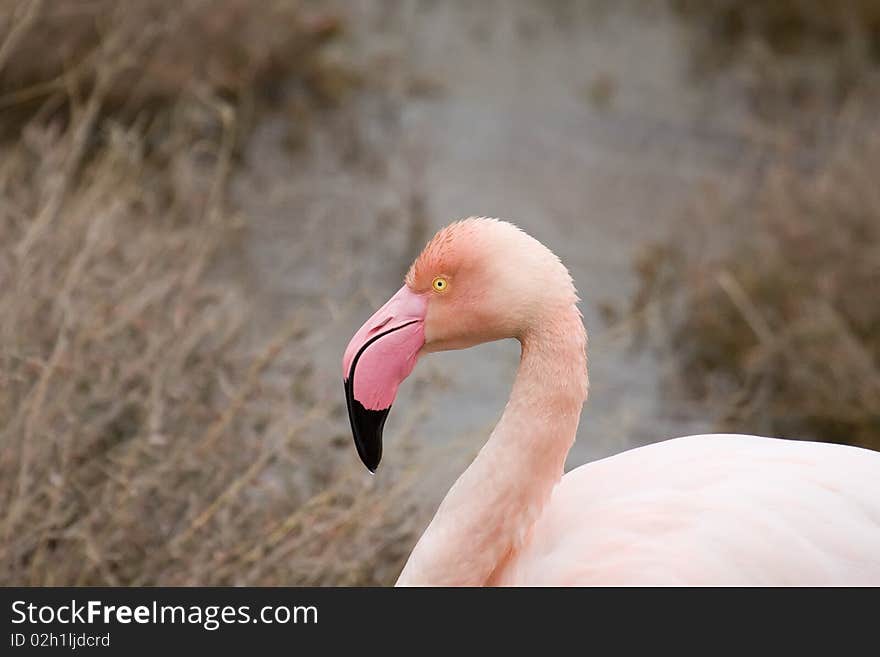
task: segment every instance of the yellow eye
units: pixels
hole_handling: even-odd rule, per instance
[[[440,277],[435,277],[432,283],[432,287],[434,291],[439,292],[446,292],[449,286],[447,279]]]

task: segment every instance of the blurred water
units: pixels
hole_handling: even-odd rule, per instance
[[[750,145],[736,130],[742,118],[738,101],[689,80],[686,29],[662,8],[645,9],[646,3],[571,2],[391,3],[359,3],[348,18],[357,28],[342,47],[364,56],[374,90],[363,92],[352,108],[311,119],[309,146],[293,151],[286,146],[294,119],[282,115],[263,124],[248,146],[246,168],[236,182],[236,196],[249,226],[240,259],[257,310],[253,319],[268,333],[283,318],[299,310],[319,332],[311,344],[318,399],[342,399],[340,356],[350,336],[369,314],[398,288],[407,265],[433,231],[459,216],[484,215],[511,219],[553,249],[573,272],[589,333],[591,391],[569,467],[669,436],[710,430],[712,418],[691,418],[662,399],[659,384],[662,365],[653,354],[635,354],[604,328],[596,306],[602,301],[625,303],[634,290],[633,256],[647,241],[662,234],[680,218],[700,186],[711,183],[723,188]],[[419,440],[436,444],[473,431],[473,445],[481,443],[506,403],[518,359],[518,345],[511,341],[425,358],[403,389],[386,427],[387,442],[394,444],[401,408],[429,399],[428,417],[419,428]]]

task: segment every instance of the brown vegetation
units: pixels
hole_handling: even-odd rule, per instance
[[[875,287],[880,278],[880,205],[875,175],[880,163],[880,125],[876,118],[880,64],[880,3],[871,0],[828,3],[812,0],[677,2],[680,12],[698,26],[694,62],[703,75],[731,66],[740,70],[758,116],[771,120],[771,128],[761,133],[774,145],[743,166],[744,175],[722,191],[709,189],[687,218],[688,230],[647,250],[637,267],[643,284],[633,304],[641,317],[657,307],[666,329],[656,332],[676,356],[677,378],[690,398],[717,411],[719,429],[853,444],[880,449],[880,308]]]
[[[837,2],[817,0],[675,0],[674,5],[682,16],[695,27],[694,40],[693,69],[704,79],[722,69],[734,72],[749,97],[751,107],[758,116],[771,119],[790,118],[791,107],[820,116],[838,108],[867,84],[876,84],[880,67],[880,3],[875,0],[844,0]]]
[[[643,286],[636,303],[638,309],[659,308],[670,338],[663,342],[675,351],[679,379],[691,397],[720,408],[720,429],[846,443],[880,449],[880,306],[876,287],[880,278],[880,203],[876,175],[880,162],[880,123],[869,113],[867,118],[840,117],[835,146],[812,155],[819,165],[805,168],[802,154],[781,157],[764,172],[758,185],[732,201],[720,204],[710,192],[690,219],[691,236],[687,241],[671,240],[648,251],[639,266]]]
[[[394,477],[396,489],[369,484],[349,459],[334,459],[328,444],[350,449],[341,405],[306,398],[310,368],[300,355],[310,336],[294,315],[273,340],[254,346],[240,335],[247,304],[240,291],[210,274],[223,243],[233,238],[239,222],[224,198],[237,144],[255,110],[282,86],[308,104],[328,102],[324,45],[342,26],[331,13],[308,14],[297,2],[260,3],[258,12],[245,0],[153,0],[135,3],[102,0],[56,3],[21,0],[0,8],[0,376],[0,584],[60,585],[193,584],[386,584],[394,579],[412,543],[419,518],[411,504],[394,499],[412,478]]]

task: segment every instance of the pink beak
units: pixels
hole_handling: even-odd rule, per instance
[[[361,460],[371,472],[375,472],[382,457],[382,435],[384,424],[400,384],[412,371],[425,340],[424,323],[427,310],[427,296],[413,292],[404,286],[357,331],[346,348],[343,360],[343,377],[348,411],[355,444]]]

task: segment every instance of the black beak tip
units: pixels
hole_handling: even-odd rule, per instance
[[[384,424],[389,412],[390,408],[375,410],[366,409],[358,400],[354,399],[349,377],[344,382],[348,412],[354,441],[358,454],[364,464],[371,473],[375,473],[381,460],[382,454],[382,439]]]

